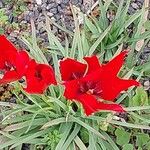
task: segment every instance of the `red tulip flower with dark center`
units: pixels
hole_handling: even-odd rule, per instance
[[[50,84],[56,84],[56,80],[55,77],[54,72],[51,66],[44,64],[39,64],[34,61],[36,60],[31,60],[29,64],[28,63],[28,68],[25,74],[27,85],[27,87],[23,89],[27,92],[31,94],[43,94],[43,93]]]
[[[60,68],[62,79],[64,82],[65,87],[65,91],[64,96],[68,99],[74,100],[74,99],[78,101],[82,104],[85,111],[86,115],[91,115],[91,114],[100,110],[110,110],[120,112],[124,112],[123,108],[118,104],[112,103],[117,96],[118,96],[121,91],[126,90],[130,87],[133,86],[138,86],[139,84],[138,82],[134,80],[130,80],[120,79],[117,75],[124,62],[125,55],[127,54],[127,51],[124,51],[117,56],[109,62],[106,64],[100,64],[96,56],[89,57],[85,57],[84,59],[87,63],[88,64],[84,64],[72,59],[67,58],[67,59],[60,62]]]
[[[1,52],[0,59],[0,69],[3,74],[2,78],[0,80],[0,84],[4,84],[15,81],[21,79],[25,72],[27,68],[27,65],[30,60],[29,56],[28,55],[25,51],[17,51],[17,50],[3,35],[1,36],[0,37],[0,54]]]

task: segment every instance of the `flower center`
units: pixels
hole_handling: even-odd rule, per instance
[[[84,94],[82,93],[84,93],[92,95],[99,96],[101,94],[102,90],[101,90],[98,82],[88,81],[89,82],[84,82],[80,84],[80,91],[79,89],[80,93]]]

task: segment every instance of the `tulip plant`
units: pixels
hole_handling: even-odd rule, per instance
[[[136,138],[135,148],[140,148],[144,147],[148,149],[150,145],[141,143],[142,136],[146,141],[150,143],[149,135],[144,132],[150,129],[148,125],[150,121],[148,117],[150,107],[148,95],[143,89],[139,81],[147,70],[138,65],[130,67],[128,63],[133,61],[131,56],[140,54],[135,53],[133,47],[136,45],[137,39],[141,40],[141,34],[132,35],[132,42],[127,44],[132,48],[124,49],[119,47],[123,44],[126,38],[127,42],[130,38],[123,33],[126,28],[118,28],[120,35],[116,35],[120,39],[110,37],[118,22],[112,23],[112,25],[106,24],[105,28],[97,22],[92,21],[88,16],[84,16],[85,23],[81,29],[76,14],[72,6],[71,7],[75,21],[75,29],[74,33],[64,28],[52,21],[46,16],[46,23],[42,26],[46,31],[49,42],[49,46],[46,52],[42,51],[37,44],[36,39],[36,29],[33,21],[31,21],[32,33],[31,43],[23,37],[20,39],[28,46],[28,51],[24,49],[17,49],[8,39],[5,35],[0,35],[0,65],[1,75],[0,84],[10,84],[14,86],[13,93],[16,99],[16,103],[0,102],[0,106],[3,106],[0,114],[2,117],[0,135],[0,149],[21,149],[24,143],[29,144],[29,149],[60,150],[111,150],[109,149],[117,150],[121,149],[126,150],[132,150],[134,143],[129,142]],[[50,22],[65,32],[65,48],[51,30],[50,26]],[[135,18],[130,19],[129,25],[134,22],[138,22],[144,11],[144,7],[138,14],[134,14]],[[100,2],[100,9],[104,13],[100,14],[105,16],[104,9],[108,9],[109,5],[111,5],[111,1],[103,4]],[[117,17],[122,14],[127,15],[126,9],[121,10],[122,5],[118,9]],[[44,53],[50,54],[53,63],[48,63]],[[148,31],[145,31],[143,39],[150,38]],[[100,20],[106,21],[105,17],[101,16]],[[88,37],[93,33],[94,40]],[[127,116],[127,119],[122,118],[121,116]],[[124,17],[124,21],[128,18]],[[72,41],[69,41],[69,36]],[[135,134],[131,131],[134,130]]]

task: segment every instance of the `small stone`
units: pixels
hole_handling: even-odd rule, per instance
[[[56,14],[57,14],[58,10],[57,12],[57,8],[54,8],[50,10],[51,13]]]
[[[16,40],[16,38],[11,36],[10,34],[9,37],[8,37],[10,41],[15,42]]]
[[[51,17],[51,20],[55,21],[57,20],[53,17]]]
[[[48,10],[49,10],[56,7],[56,4],[55,3],[51,3],[47,5],[46,8]]]
[[[54,1],[58,4],[61,4],[62,2],[62,0],[56,0]]]
[[[37,19],[38,18],[39,14],[38,10],[36,10],[34,11],[34,15]]]
[[[9,18],[9,22],[12,23],[13,22],[13,18],[14,18],[13,14],[11,13],[8,18]]]
[[[34,5],[33,4],[29,4],[28,7],[29,10],[32,11],[34,7]]]
[[[47,12],[47,15],[51,17],[54,15],[53,13],[49,12]]]
[[[150,48],[150,40],[147,45],[148,48]]]
[[[73,5],[77,5],[79,1],[77,0],[71,0],[71,2]]]
[[[62,9],[66,8],[66,4],[62,3],[61,2],[60,6]]]
[[[1,0],[0,3],[0,8],[3,8],[3,4]]]
[[[58,28],[54,26],[53,27],[52,31],[54,34],[58,32]]]
[[[61,6],[58,6],[57,9],[59,13],[62,9]]]
[[[56,14],[55,17],[57,21],[61,19],[61,15],[60,14]]]
[[[138,3],[131,3],[131,5],[134,9],[138,9],[140,7],[136,4]]]
[[[130,13],[128,14],[132,14],[131,15],[135,13],[135,9],[133,7],[129,7],[128,12]]]
[[[39,6],[40,5],[42,4],[42,0],[36,0],[36,2]]]
[[[69,3],[70,0],[62,0],[62,3],[65,4]]]
[[[42,0],[42,2],[43,4],[48,2],[48,0]]]
[[[150,81],[145,81],[144,84],[144,89],[147,90],[150,88]]]
[[[12,33],[11,31],[10,36],[16,38],[18,37],[17,33],[13,32]]]

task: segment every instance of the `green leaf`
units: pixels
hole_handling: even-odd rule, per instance
[[[147,93],[142,87],[138,87],[136,90],[136,94],[132,99],[131,101],[130,99],[130,104],[128,105],[133,106],[144,106],[148,105],[148,97]]]
[[[123,144],[123,149],[121,150],[133,150],[134,148],[132,144],[125,144],[124,146]]]
[[[74,129],[70,135],[67,139],[63,146],[62,145],[62,150],[66,150],[71,143],[77,135],[80,130],[81,126],[77,124],[76,123]]]
[[[116,143],[121,146],[125,144],[128,144],[130,139],[131,134],[125,131],[125,130],[121,128],[119,129],[120,128],[116,129],[115,133],[116,137]]]
[[[72,116],[69,117],[75,122],[79,124],[85,128],[89,131],[93,133],[99,137],[105,139],[105,137],[98,131],[96,129],[85,123],[79,119]]]
[[[74,140],[77,145],[80,149],[81,150],[87,150],[86,146],[84,144],[78,136],[76,136]]]
[[[93,34],[97,34],[98,32],[97,28],[96,27],[92,22],[93,21],[89,20],[87,16],[85,16],[85,21],[84,19],[85,23],[89,29]]]
[[[150,141],[150,138],[148,134],[141,133],[137,135],[136,136],[136,146],[142,147],[147,144],[148,141]]]
[[[147,20],[144,25],[145,29],[150,30],[150,20]]]
[[[50,23],[48,17],[46,17],[46,28],[44,25],[43,28],[47,31],[48,37],[48,38],[50,45],[55,45],[59,48],[57,49],[63,54],[61,55],[65,57],[65,49],[64,48],[58,39],[52,32],[50,27]]]
[[[4,34],[4,29],[0,27],[0,35],[3,34]]]
[[[66,120],[63,116],[62,118],[55,119],[48,122],[41,127],[41,129],[44,129],[58,124],[66,122]]]
[[[101,33],[99,37],[91,47],[89,51],[89,55],[92,55],[98,46],[105,37],[109,32],[111,28],[111,25],[109,26],[108,27],[102,34]]]
[[[55,149],[56,150],[60,150],[65,142],[67,138],[68,137],[73,124],[74,123],[63,123],[65,124],[61,124],[62,128],[62,131],[61,130],[60,128],[60,132],[62,132],[63,132],[63,133],[60,140]]]
[[[45,14],[45,17],[49,20],[50,24],[51,24],[51,23],[59,29],[65,32],[66,33],[67,33],[72,36],[73,36],[73,32],[71,32],[71,31],[66,29],[66,27],[61,26],[51,19]]]
[[[86,129],[82,127],[80,133],[81,138],[84,143],[88,143],[89,139],[89,133]]]
[[[88,149],[96,150],[96,139],[97,139],[95,135],[94,137],[94,134],[90,132],[89,133],[89,144]]]

